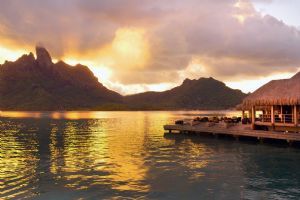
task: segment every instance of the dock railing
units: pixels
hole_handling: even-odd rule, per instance
[[[283,123],[285,124],[294,123],[294,119],[293,114],[282,114],[280,115],[276,115],[275,118],[275,123]]]
[[[264,122],[271,122],[271,115],[269,114],[264,114],[260,115],[260,116],[257,120],[257,121]]]

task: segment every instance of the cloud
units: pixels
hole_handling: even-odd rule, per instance
[[[256,76],[266,76],[276,73],[296,71],[300,65],[300,33],[297,28],[289,26],[269,15],[264,16],[255,10],[250,0],[188,0],[184,1],[180,0],[165,1],[157,0],[134,0],[91,0],[87,1],[79,0],[47,0],[43,1],[37,0],[12,0],[1,2],[0,13],[0,39],[3,45],[18,47],[31,47],[41,41],[57,58],[70,57],[80,57],[87,60],[93,60],[96,65],[104,65],[112,71],[111,81],[115,81],[121,84],[142,84],[177,83],[182,81],[184,75],[191,77],[212,76],[225,81],[231,80],[250,79]],[[113,48],[122,31],[133,41],[141,41],[127,44],[119,42],[123,47]],[[135,48],[142,48],[143,53],[139,53]],[[268,0],[260,0],[260,2],[271,2]],[[132,51],[130,54],[123,53]]]

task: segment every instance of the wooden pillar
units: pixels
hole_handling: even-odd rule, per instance
[[[271,108],[271,122],[273,126],[275,122],[274,109],[274,105],[272,105]]]
[[[298,116],[297,105],[294,105],[294,113],[293,111],[294,125],[297,126],[298,124]]]
[[[252,128],[254,131],[255,127],[255,106],[252,106],[252,110],[251,114],[252,120],[251,118]]]
[[[240,136],[236,135],[234,137],[236,141],[239,141],[239,137]]]
[[[246,111],[242,110],[242,121],[245,117],[245,112]]]
[[[280,106],[281,110],[281,123],[284,123],[285,121],[283,113],[283,106],[282,105]]]

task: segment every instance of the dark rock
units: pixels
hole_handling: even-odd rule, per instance
[[[186,79],[183,84],[170,90],[163,92],[149,92],[127,96],[124,97],[117,93],[108,89],[101,84],[88,67],[79,64],[75,66],[71,66],[61,61],[53,65],[50,55],[46,49],[42,47],[36,47],[36,60],[31,52],[29,55],[24,55],[14,62],[6,62],[0,66],[0,110],[79,110],[84,109],[107,110],[155,110],[162,109],[166,110],[183,109],[225,109],[233,107],[242,102],[247,95],[238,90],[234,90],[228,87],[223,83],[212,78],[201,78],[197,80]]]
[[[195,80],[185,79],[181,85],[170,90],[162,92],[149,92],[138,94],[132,95],[125,97],[125,102],[129,105],[134,105],[141,109],[162,109],[166,110],[191,109],[226,109],[235,107],[238,104],[242,102],[242,101],[247,95],[239,90],[235,90],[228,87],[222,82],[219,81],[212,78],[202,78]]]
[[[82,65],[78,65],[74,67],[62,62],[60,62],[53,64],[50,56],[46,49],[40,47],[36,47],[37,58],[35,59],[32,53],[28,55],[24,55],[14,62],[8,62],[0,66],[0,109],[5,110],[67,110],[92,109],[100,105],[111,103],[120,103],[122,100],[122,96],[104,87],[87,67]]]
[[[37,58],[36,60],[39,66],[42,67],[50,68],[53,64],[52,60],[50,55],[46,49],[42,47],[38,47],[37,45],[36,50],[36,54]]]

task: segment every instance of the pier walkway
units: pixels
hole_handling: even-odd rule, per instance
[[[212,125],[208,123],[201,123],[197,125],[166,125],[164,126],[164,130],[168,131],[170,133],[175,133],[173,132],[182,133],[195,133],[202,134],[225,135],[229,135],[237,138],[240,137],[248,137],[257,138],[258,140],[269,139],[284,140],[290,143],[291,142],[299,142],[300,140],[300,133],[282,132],[268,131],[256,130],[252,130],[249,125],[247,125],[237,124],[229,127],[224,123],[218,123],[214,125]]]

